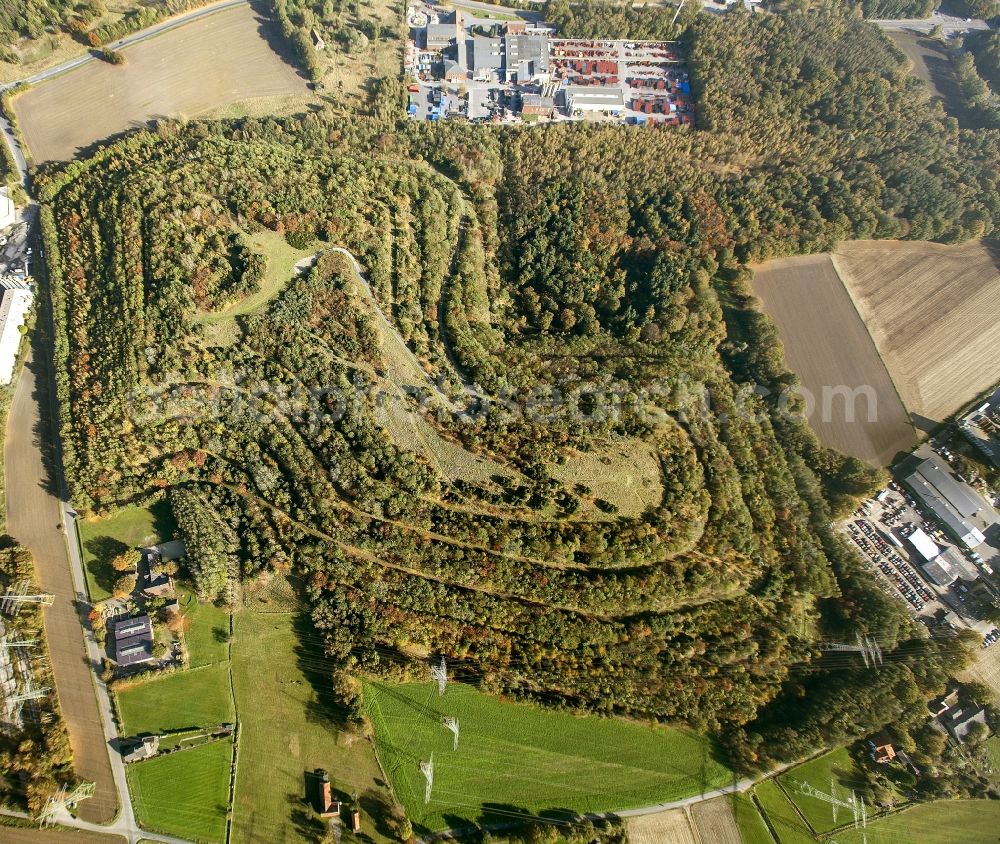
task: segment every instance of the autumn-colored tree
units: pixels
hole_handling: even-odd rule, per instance
[[[135,575],[130,574],[126,574],[116,580],[112,589],[112,595],[117,599],[122,600],[128,598],[134,592],[137,582]]]

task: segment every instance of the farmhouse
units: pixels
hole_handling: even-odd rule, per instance
[[[5,385],[11,382],[22,336],[20,330],[30,309],[34,294],[26,283],[13,280],[5,280],[0,283],[3,287],[2,298],[0,302],[0,385]]]
[[[328,773],[323,769],[316,769],[311,775],[307,774],[307,798],[317,813],[322,817],[338,817],[341,811],[340,802],[332,796],[332,788]]]
[[[125,763],[131,763],[140,761],[156,756],[159,749],[159,736],[145,736],[137,741],[130,744],[123,745],[122,750],[122,758]]]
[[[142,615],[117,622],[113,630],[115,659],[119,665],[125,667],[151,660],[153,639],[152,623],[148,615]]]
[[[896,752],[892,744],[885,740],[884,737],[879,736],[874,739],[869,739],[868,743],[871,757],[876,763],[884,764],[893,761],[896,757]]]

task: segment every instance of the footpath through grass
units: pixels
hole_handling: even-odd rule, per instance
[[[231,740],[213,742],[191,749],[132,764],[127,767],[129,786],[138,821],[147,830],[182,837],[191,841],[219,844],[225,840],[228,794],[233,745]]]
[[[110,597],[110,591],[118,575],[111,566],[111,561],[119,554],[131,548],[154,544],[171,539],[176,527],[167,501],[159,501],[148,507],[128,506],[119,510],[108,519],[82,519],[77,523],[82,549],[82,556],[91,600],[95,602],[105,600]]]
[[[500,822],[520,813],[603,812],[680,799],[732,783],[733,775],[719,760],[710,740],[691,732],[597,717],[581,717],[526,704],[508,703],[459,683],[449,683],[445,697],[439,697],[434,683],[397,685],[371,681],[365,685],[365,702],[375,730],[378,752],[399,798],[417,828],[436,831],[462,820]],[[424,778],[417,765],[434,754],[434,784],[430,804],[424,804]],[[460,726],[459,750],[452,750],[452,734],[441,724],[443,716],[456,716]]]

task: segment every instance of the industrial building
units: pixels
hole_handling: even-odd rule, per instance
[[[504,73],[507,83],[546,82],[549,78],[549,40],[546,35],[527,34],[523,35],[505,35],[504,40]]]
[[[2,288],[2,299],[0,299],[0,385],[11,384],[22,336],[20,329],[24,324],[33,300],[33,291],[27,283],[13,279],[0,279],[0,288]]]
[[[1000,468],[1000,388],[992,394],[990,399],[970,412],[959,422],[959,426],[968,440],[980,450],[996,467]]]
[[[929,562],[937,558],[941,551],[928,534],[919,528],[909,535],[908,539],[911,544],[925,561]]]
[[[618,114],[625,108],[624,91],[620,87],[604,86],[581,86],[569,85],[564,88],[565,106],[568,115],[572,115],[578,112],[582,113],[607,112]]]
[[[481,37],[474,37],[468,43],[471,47],[471,58],[469,62],[473,79],[479,81],[490,81],[494,80],[503,66],[504,60],[504,51],[503,40],[499,38]]]
[[[985,503],[969,486],[960,483],[931,459],[925,459],[905,481],[947,531],[968,549],[978,548],[985,540],[984,534],[967,520],[984,509]]]
[[[16,209],[12,200],[6,187],[0,187],[0,232],[14,225],[16,221]]]

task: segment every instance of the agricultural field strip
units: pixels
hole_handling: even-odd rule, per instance
[[[242,3],[128,48],[126,65],[116,68],[104,62],[90,62],[20,94],[14,103],[20,126],[35,163],[73,158],[79,150],[152,119],[182,115],[189,117],[236,100],[287,93],[306,93],[304,80],[276,54],[260,33],[256,14],[250,6]],[[205,74],[206,64],[217,72]]]
[[[993,317],[1000,307],[1000,273],[997,246],[981,241],[946,246],[932,243],[888,241],[860,241],[841,244],[830,259],[868,329],[909,411],[940,422],[976,395],[993,386],[1000,361],[1000,324]]]
[[[811,392],[815,401],[809,422],[826,445],[871,462],[887,465],[898,452],[907,450],[917,439],[894,382],[869,331],[828,254],[770,261],[757,267],[753,288],[778,328],[789,364],[801,377],[803,385]],[[854,420],[839,411],[832,397],[841,387],[850,391],[867,388],[875,392],[875,419],[866,418],[867,400],[854,410],[862,417]],[[830,395],[830,418],[822,418],[819,412]]]

